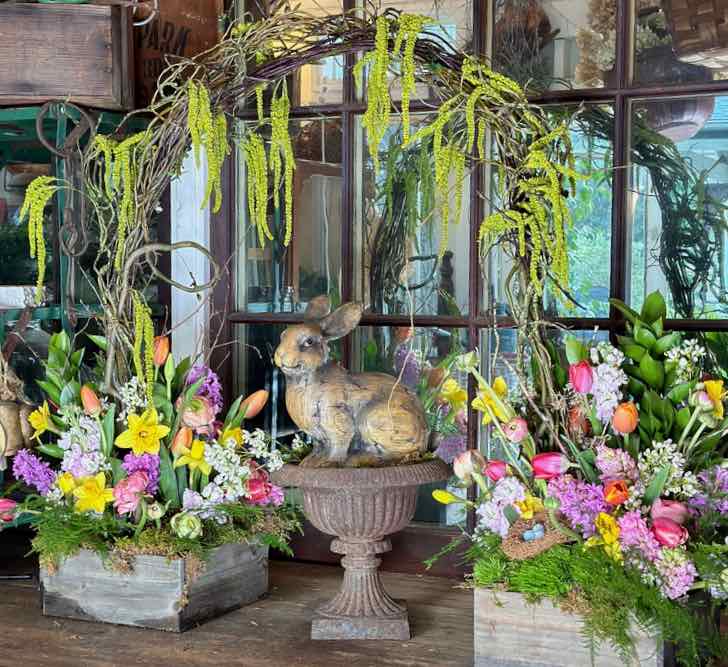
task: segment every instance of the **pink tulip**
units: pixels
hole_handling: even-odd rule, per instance
[[[503,478],[507,473],[507,465],[504,461],[496,460],[489,460],[484,469],[484,474],[494,482],[496,482]]]
[[[532,458],[533,471],[535,479],[541,479],[548,480],[564,473],[570,466],[569,460],[562,454],[557,452],[550,452],[546,453],[538,454]]]
[[[18,503],[8,498],[0,498],[0,521],[7,522],[13,521],[15,517],[15,509]]]
[[[131,514],[136,512],[142,497],[145,493],[149,480],[147,473],[143,471],[136,471],[126,478],[120,481],[113,489],[114,501],[114,506],[119,514]]]
[[[677,501],[667,500],[658,498],[652,505],[650,514],[653,520],[664,518],[681,525],[686,521],[689,516],[689,510],[685,504]]]
[[[198,396],[193,399],[188,407],[183,410],[181,417],[182,423],[195,431],[199,434],[208,432],[215,419],[215,410],[213,405],[208,399]]]
[[[686,542],[688,538],[688,532],[685,528],[669,518],[658,518],[653,520],[652,527],[652,532],[657,541],[662,545],[669,548],[674,548]]]
[[[582,394],[587,394],[591,390],[593,383],[593,372],[590,364],[585,360],[569,366],[569,381],[575,392]]]
[[[506,437],[511,443],[519,443],[527,437],[529,433],[527,421],[521,417],[517,417],[503,425],[503,430]]]
[[[486,466],[486,462],[482,455],[476,450],[467,450],[456,456],[453,462],[453,467],[455,475],[463,481],[468,482],[472,481],[472,474],[483,470]]]

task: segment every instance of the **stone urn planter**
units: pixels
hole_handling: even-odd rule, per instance
[[[450,477],[451,469],[439,459],[415,464],[373,468],[313,468],[287,465],[273,475],[273,481],[279,485],[298,488],[302,491],[304,513],[311,523],[323,532],[336,537],[331,544],[331,551],[343,555],[341,563],[345,570],[341,589],[333,599],[317,609],[312,624],[311,639],[381,639],[406,640],[410,638],[410,629],[405,601],[396,601],[385,591],[379,575],[380,555],[392,549],[387,536],[402,530],[414,516],[419,485],[444,480]]]

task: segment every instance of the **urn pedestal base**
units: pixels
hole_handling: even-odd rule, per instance
[[[411,636],[406,606],[402,603],[403,611],[399,617],[378,618],[374,617],[325,617],[318,613],[312,621],[311,640],[349,640],[353,639],[374,640],[409,640]]]

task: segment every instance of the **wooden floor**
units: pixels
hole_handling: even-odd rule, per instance
[[[471,666],[473,662],[472,611],[472,592],[456,588],[457,580],[390,573],[383,573],[385,586],[394,597],[408,599],[413,638],[409,641],[359,641],[313,642],[308,639],[311,610],[337,592],[341,572],[337,567],[272,561],[270,595],[256,603],[180,635],[117,626],[49,618],[41,616],[37,586],[31,582],[0,582],[0,667],[97,667],[151,665],[158,667],[215,666],[285,667],[294,666],[334,667],[413,666]]]

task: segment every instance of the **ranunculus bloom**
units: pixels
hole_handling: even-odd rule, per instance
[[[651,530],[657,541],[662,545],[669,548],[674,548],[683,544],[688,540],[688,531],[682,526],[671,519],[662,517],[653,520]]]
[[[529,433],[527,421],[520,417],[516,417],[503,425],[503,432],[508,440],[513,443],[519,443],[527,437]]]
[[[267,472],[261,467],[251,463],[251,471],[249,476],[245,483],[245,496],[248,501],[253,504],[268,504],[272,488]]]
[[[563,454],[556,452],[548,452],[535,455],[532,460],[533,471],[535,479],[541,479],[548,480],[564,473],[569,467],[569,461]]]
[[[579,406],[573,406],[568,413],[568,429],[570,433],[577,436],[582,435],[588,435],[590,429],[590,425],[588,420]]]
[[[591,365],[587,361],[583,360],[575,364],[571,364],[568,371],[569,377],[569,381],[575,392],[582,394],[587,394],[591,390],[593,383],[593,373]]]
[[[101,403],[97,395],[91,387],[86,384],[81,387],[80,396],[84,412],[89,416],[94,417],[98,417],[101,413],[102,408]]]
[[[183,410],[181,417],[182,423],[198,433],[203,433],[207,432],[214,421],[216,415],[214,407],[209,400],[200,396],[198,396],[193,399],[188,407]]]
[[[144,494],[149,481],[148,475],[143,471],[137,471],[128,477],[120,481],[113,489],[114,502],[114,506],[119,514],[131,514],[137,511],[141,498]]]
[[[667,500],[658,498],[652,505],[650,514],[653,520],[664,518],[669,519],[681,525],[686,521],[689,516],[689,512],[688,508],[685,504],[678,501]]]
[[[619,435],[625,435],[633,432],[637,427],[639,419],[639,415],[636,406],[631,402],[624,402],[617,406],[612,417],[612,427]]]
[[[481,471],[486,467],[486,462],[482,455],[476,450],[467,450],[457,456],[453,462],[453,467],[455,475],[461,480],[469,483],[472,479],[472,473]]]
[[[153,362],[156,367],[162,367],[166,362],[170,352],[170,341],[168,336],[158,336],[154,338],[153,345]]]
[[[183,539],[197,539],[203,534],[203,525],[201,519],[194,514],[186,512],[181,512],[173,516],[170,522],[170,526],[174,534]]]
[[[258,415],[266,405],[269,395],[268,391],[261,389],[251,394],[242,401],[240,410],[245,409],[244,416],[245,419],[251,419]]]
[[[604,498],[607,503],[615,506],[623,504],[629,498],[629,491],[625,481],[623,480],[615,480],[607,483],[604,488]]]
[[[7,522],[13,521],[15,517],[15,509],[18,503],[13,500],[8,498],[0,498],[0,521]]]
[[[496,482],[503,478],[507,473],[507,465],[504,461],[498,460],[489,460],[486,464],[483,473],[494,482]]]
[[[194,438],[194,434],[191,428],[183,425],[176,434],[172,442],[171,447],[172,454],[176,457],[183,455],[186,450],[190,449]]]

